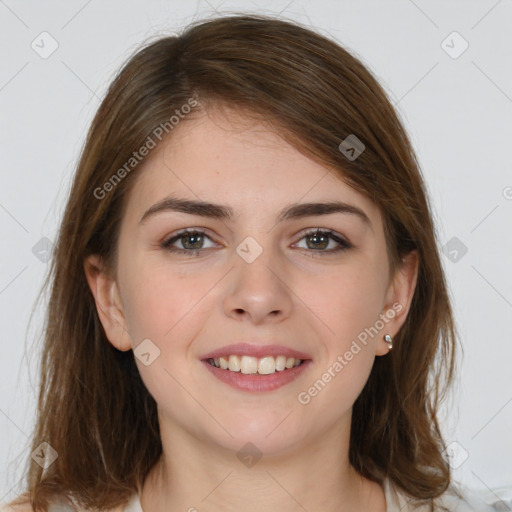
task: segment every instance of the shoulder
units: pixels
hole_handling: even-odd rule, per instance
[[[16,505],[12,505],[8,503],[0,503],[0,512],[34,512],[34,510],[30,503],[24,503]],[[137,495],[134,495],[126,506],[120,506],[107,512],[140,512],[143,510],[136,507],[139,503]],[[47,512],[75,512],[76,510],[60,501],[56,501],[50,505]]]
[[[32,506],[28,503],[18,505],[14,506],[4,503],[0,503],[0,512],[34,512]]]
[[[452,484],[444,494],[433,500],[432,504],[421,503],[411,498],[397,488],[388,480],[385,483],[387,506],[387,512],[465,512],[492,512],[504,510],[512,510],[512,487],[503,487],[485,490],[479,490],[466,487],[456,483]]]
[[[508,510],[512,510],[512,486],[508,487],[498,487],[486,489],[478,489],[466,487],[458,484],[453,486],[442,496],[438,499],[440,504],[450,510],[455,510],[458,512],[490,512]]]

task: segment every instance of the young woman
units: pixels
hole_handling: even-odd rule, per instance
[[[410,142],[385,93],[364,65],[336,43],[292,22],[243,14],[196,23],[177,37],[163,37],[134,54],[114,80],[92,123],[71,190],[51,266],[51,290],[41,372],[41,389],[26,491],[8,510],[220,511],[305,511],[494,510],[492,506],[460,494],[454,485],[437,416],[440,403],[455,375],[456,333],[423,181]]]

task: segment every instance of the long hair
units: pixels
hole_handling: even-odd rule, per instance
[[[206,109],[211,105],[227,105],[274,124],[285,139],[298,150],[337,173],[344,181],[378,205],[383,221],[392,271],[411,250],[418,251],[419,265],[416,287],[407,319],[395,339],[393,351],[385,357],[377,357],[366,385],[354,403],[349,453],[351,465],[363,476],[380,484],[386,478],[414,499],[432,500],[443,493],[451,483],[450,467],[438,421],[438,411],[454,376],[457,337],[426,189],[412,145],[386,93],[362,62],[334,41],[294,22],[264,16],[235,15],[195,22],[177,36],[158,37],[131,55],[111,84],[90,127],[74,177],[45,285],[50,291],[41,352],[40,381],[36,423],[31,439],[32,452],[46,442],[59,456],[46,468],[29,458],[26,474],[26,492],[16,501],[30,502],[36,511],[46,510],[50,502],[60,496],[86,507],[111,508],[125,503],[137,491],[162,452],[156,404],[140,378],[132,351],[120,352],[106,338],[83,268],[87,255],[99,254],[115,273],[117,240],[127,198],[140,167],[134,152],[172,136],[173,116],[189,111],[183,105]],[[350,159],[340,149],[340,143],[352,134],[366,146],[358,158]],[[194,117],[194,111],[179,117],[182,123]]]

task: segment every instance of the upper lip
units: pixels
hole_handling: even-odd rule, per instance
[[[260,358],[267,356],[271,356],[275,357],[280,355],[302,360],[311,359],[311,357],[307,354],[285,346],[277,344],[254,344],[245,342],[238,343],[227,345],[206,354],[201,357],[202,360],[232,355],[236,355],[241,356],[245,355]]]

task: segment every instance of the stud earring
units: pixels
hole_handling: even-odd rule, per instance
[[[388,344],[389,351],[390,350],[393,348],[393,341],[392,337],[388,334],[387,333],[384,337],[384,341]]]

